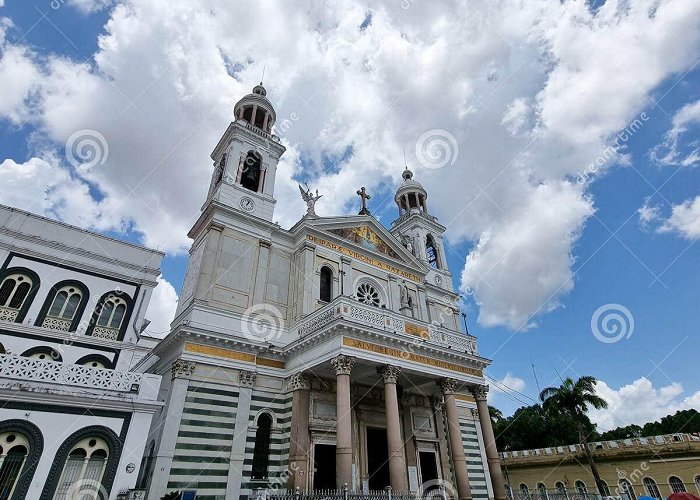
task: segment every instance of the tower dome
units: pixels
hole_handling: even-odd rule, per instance
[[[395,196],[395,200],[399,210],[399,216],[412,212],[427,213],[427,192],[420,183],[413,179],[413,172],[406,167],[402,174],[403,181],[397,190]]]
[[[271,133],[272,127],[276,119],[276,114],[272,105],[266,96],[267,92],[262,82],[255,86],[252,91],[237,102],[234,108],[234,114],[237,119],[241,119],[247,122],[253,126],[267,133]]]

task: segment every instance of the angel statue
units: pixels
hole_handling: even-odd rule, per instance
[[[319,195],[317,189],[315,195],[309,187],[305,182],[306,191],[299,184],[299,189],[303,200],[307,203],[307,211],[306,216],[316,217],[315,209],[315,205],[316,201],[324,195]]]

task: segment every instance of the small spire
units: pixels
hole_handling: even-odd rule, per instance
[[[266,64],[264,64],[261,77],[260,83],[261,87],[263,84],[265,72],[266,66]]]

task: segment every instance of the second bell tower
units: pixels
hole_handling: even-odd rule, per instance
[[[266,91],[262,83],[254,87],[253,91],[237,102],[234,108],[234,119],[221,138],[211,155],[214,165],[214,170],[205,207],[213,200],[270,222],[273,218],[275,200],[273,196],[277,164],[285,149],[276,135],[272,134],[272,127],[276,118],[275,110],[266,96]]]

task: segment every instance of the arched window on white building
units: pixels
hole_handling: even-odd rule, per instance
[[[87,301],[89,293],[87,287],[81,283],[76,281],[71,280],[59,283],[53,286],[37,319],[37,325],[54,330],[69,331],[71,332],[76,330]]]
[[[109,453],[109,448],[106,442],[98,437],[87,437],[79,441],[70,451],[67,458],[55,493],[54,500],[69,500],[73,498],[80,498],[86,500],[97,500],[100,494],[99,487],[103,478]],[[74,491],[77,487],[79,491]]]
[[[16,432],[5,432],[0,435],[0,499],[4,500],[11,498],[23,471],[30,448],[29,440],[23,434]]]
[[[21,322],[34,294],[38,288],[39,282],[38,276],[33,273],[10,269],[6,271],[5,275],[0,282],[0,321]]]

